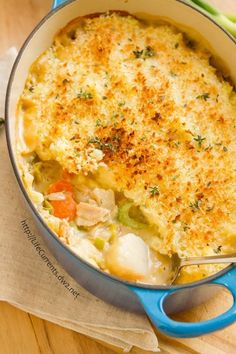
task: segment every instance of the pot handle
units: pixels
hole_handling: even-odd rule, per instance
[[[67,0],[53,0],[52,9],[55,9],[59,6],[67,2]]]
[[[200,336],[222,329],[236,321],[236,267],[225,274],[208,283],[213,284],[221,285],[228,289],[233,296],[233,305],[229,310],[218,316],[212,319],[196,323],[182,322],[175,321],[168,317],[163,307],[165,299],[171,294],[177,291],[182,291],[174,289],[166,290],[157,290],[134,287],[129,288],[136,294],[143,306],[147,314],[153,323],[160,331],[169,336],[183,338],[188,338]]]

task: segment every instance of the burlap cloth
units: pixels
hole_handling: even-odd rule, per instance
[[[121,348],[125,351],[129,351],[134,346],[151,351],[158,351],[158,342],[154,332],[146,316],[126,312],[110,305],[95,297],[77,284],[63,269],[48,250],[41,237],[26,206],[14,176],[9,160],[5,138],[4,129],[0,130],[0,222],[0,300],[6,301],[24,310],[40,317],[94,338],[103,341]],[[0,116],[4,116],[4,102],[6,86],[10,70],[16,55],[16,50],[12,47],[4,56],[0,57]],[[37,251],[37,243],[45,250],[45,254],[48,260],[42,259]],[[29,231],[24,232],[21,221],[26,219],[30,231],[35,237],[29,235]],[[50,262],[62,277],[59,280],[51,271]],[[74,296],[66,287],[66,281],[74,290]]]

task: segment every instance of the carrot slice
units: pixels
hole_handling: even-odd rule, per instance
[[[68,192],[73,194],[73,188],[72,184],[67,181],[63,180],[59,180],[50,186],[48,190],[48,194],[60,192]]]
[[[48,190],[48,194],[60,192],[65,192],[65,199],[61,200],[51,200],[50,202],[53,208],[53,215],[59,218],[68,218],[70,221],[74,219],[76,215],[76,203],[74,199],[73,198],[73,187],[71,183],[67,181],[63,180],[60,180],[50,186]]]
[[[76,215],[76,203],[73,198],[71,194],[65,194],[65,199],[63,200],[54,200],[50,201],[51,204],[53,208],[53,215],[59,218],[67,218],[71,221],[74,220],[74,219]]]

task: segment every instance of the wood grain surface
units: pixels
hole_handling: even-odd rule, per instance
[[[0,305],[0,354],[112,354],[121,352],[115,348],[108,347],[105,343],[99,343],[89,338],[46,321],[40,319],[27,313],[13,307],[3,301]],[[0,0],[0,54],[13,45],[19,48],[27,36],[40,19],[49,11],[51,4],[51,0]],[[198,338],[188,339],[173,339],[167,338],[158,333],[157,334],[160,343],[161,353],[166,354],[194,354],[198,353],[203,354],[231,354],[236,353],[236,323],[226,329],[210,335]],[[177,320],[193,321],[197,321],[212,317],[229,307],[232,301],[231,297],[224,289],[217,297],[205,304],[195,309],[177,316]],[[236,0],[209,0],[225,12],[236,12]],[[148,353],[134,348],[132,353],[141,354]]]

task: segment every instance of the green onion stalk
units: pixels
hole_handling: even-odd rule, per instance
[[[225,14],[226,17],[233,22],[236,23],[236,14]]]
[[[235,37],[236,37],[236,14],[224,14],[219,11],[214,7],[208,3],[204,0],[185,0],[185,2],[191,5],[193,5],[204,13],[209,16],[214,20],[220,25],[226,29],[229,33]]]

